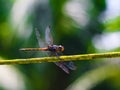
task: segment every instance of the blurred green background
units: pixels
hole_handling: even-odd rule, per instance
[[[39,47],[37,42],[36,37],[34,32],[35,28],[38,28],[43,38],[44,36],[45,29],[49,24],[52,28],[52,32],[54,39],[55,44],[62,44],[65,48],[64,55],[73,55],[91,53],[97,53],[115,51],[120,51],[120,9],[119,5],[120,1],[118,0],[7,0],[0,0],[0,59],[7,59],[22,58],[37,57],[46,56],[40,52],[20,52],[19,49],[25,47]],[[68,75],[53,63],[32,64],[26,65],[0,65],[0,90],[120,90],[120,58],[115,58],[111,59],[107,59],[98,59],[87,61],[75,61],[75,65],[77,66],[77,70],[73,71]]]

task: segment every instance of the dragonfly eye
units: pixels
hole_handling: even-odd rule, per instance
[[[59,51],[63,52],[64,51],[64,47],[60,45],[58,48],[59,48]]]

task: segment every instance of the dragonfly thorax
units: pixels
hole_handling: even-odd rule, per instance
[[[49,45],[48,48],[49,51],[54,52],[63,52],[64,51],[64,47],[61,45]]]

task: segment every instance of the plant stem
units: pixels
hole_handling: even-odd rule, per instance
[[[120,52],[109,52],[107,53],[102,53],[90,54],[86,54],[74,55],[66,56],[62,56],[58,57],[61,59],[59,59],[56,57],[49,57],[35,58],[20,59],[3,60],[0,60],[0,65],[5,64],[25,64],[36,63],[51,62],[67,61],[71,61],[82,60],[91,60],[101,58],[115,58],[120,57]]]

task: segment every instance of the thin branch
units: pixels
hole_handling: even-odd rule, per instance
[[[35,58],[20,59],[3,60],[0,60],[0,65],[5,64],[25,64],[36,63],[51,62],[65,61],[69,61],[84,60],[89,60],[101,58],[115,58],[120,57],[120,52],[107,52],[109,53],[105,53],[93,54],[84,54],[76,55],[64,56],[60,56],[60,59],[59,59],[56,57],[49,57]]]

